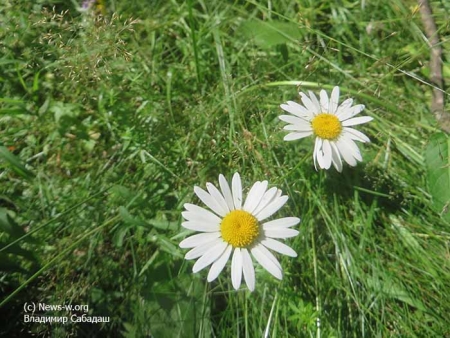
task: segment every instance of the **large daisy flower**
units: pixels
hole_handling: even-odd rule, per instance
[[[197,272],[212,264],[207,277],[208,282],[215,280],[224,268],[231,255],[231,275],[232,285],[236,290],[240,287],[243,274],[247,287],[253,292],[255,286],[255,273],[252,257],[264,268],[276,278],[282,280],[282,268],[278,260],[268,249],[293,257],[297,256],[295,250],[275,239],[284,239],[296,236],[299,232],[291,227],[299,223],[300,219],[296,217],[289,217],[268,221],[266,220],[281,208],[288,201],[288,196],[282,195],[282,191],[274,187],[268,189],[268,181],[257,182],[252,185],[244,204],[240,174],[235,173],[232,179],[231,189],[223,174],[219,176],[220,190],[210,183],[206,184],[207,192],[199,187],[194,187],[194,191],[198,198],[211,210],[189,203],[183,204],[186,210],[181,214],[186,221],[181,224],[186,229],[202,232],[185,239],[178,245],[182,248],[193,248],[184,255],[187,260],[198,259],[193,266],[193,273]]]
[[[353,99],[347,99],[338,106],[339,98],[339,87],[335,86],[332,91],[330,99],[325,90],[320,90],[320,102],[313,92],[309,91],[309,96],[302,92],[300,94],[303,106],[293,101],[289,101],[285,104],[281,104],[281,108],[293,115],[282,115],[278,117],[282,120],[288,123],[283,129],[293,131],[284,137],[285,142],[300,139],[311,135],[315,135],[315,143],[313,155],[314,165],[317,171],[317,163],[321,169],[329,169],[332,163],[338,172],[342,172],[342,159],[351,166],[356,166],[357,161],[362,161],[362,157],[358,147],[354,141],[366,142],[370,142],[369,138],[364,134],[357,130],[350,127],[371,121],[373,118],[368,116],[358,117],[353,117],[362,112],[365,107],[361,104],[353,106]]]

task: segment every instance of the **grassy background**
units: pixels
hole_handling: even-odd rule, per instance
[[[98,335],[136,337],[258,337],[267,332],[273,337],[450,337],[450,277],[449,226],[433,208],[427,186],[423,153],[428,140],[437,130],[429,108],[431,88],[427,83],[429,48],[423,34],[416,1],[242,1],[103,1],[86,13],[76,11],[76,2],[7,0],[0,12],[0,142],[26,166],[3,159],[0,163],[0,244],[1,333],[9,336],[30,333],[40,336]],[[284,278],[280,283],[258,267],[256,292],[233,291],[228,269],[213,284],[206,283],[206,273],[191,274],[192,262],[185,262],[177,243],[188,234],[180,228],[182,204],[195,201],[193,186],[217,181],[219,172],[229,178],[239,170],[246,186],[265,178],[291,196],[288,205],[277,216],[295,215],[302,218],[299,236],[287,242],[299,253],[296,259],[282,259]],[[279,104],[287,100],[298,100],[298,90],[328,88],[338,84],[344,94],[367,106],[365,112],[375,120],[361,128],[373,142],[360,147],[365,161],[355,168],[345,167],[343,173],[314,171],[312,160],[312,139],[284,143]],[[23,303],[28,302],[88,304],[90,316],[110,316],[110,323],[56,325],[23,322]],[[444,48],[444,73],[450,74],[448,48],[450,6],[444,2],[431,1]],[[293,81],[308,81],[300,89]]]

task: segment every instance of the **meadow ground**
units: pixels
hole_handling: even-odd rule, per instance
[[[450,337],[450,215],[449,211],[450,142],[440,131],[430,111],[432,87],[429,81],[430,48],[423,31],[417,3],[411,0],[351,1],[226,1],[162,0],[98,1],[82,12],[75,1],[44,1],[5,0],[0,9],[0,235],[0,335],[13,336],[32,334],[37,336],[218,337]],[[229,180],[238,171],[246,188],[256,181],[265,179],[291,197],[277,217],[300,216],[299,235],[285,242],[299,254],[295,259],[278,255],[285,274],[280,282],[256,264],[256,289],[250,293],[243,284],[237,292],[232,288],[229,265],[214,283],[206,282],[207,271],[192,274],[193,262],[183,258],[186,251],[177,246],[190,232],[181,227],[184,202],[200,204],[192,187],[218,182],[220,172]],[[329,91],[336,85],[341,87],[342,99],[351,97],[375,120],[359,127],[372,141],[360,146],[364,161],[355,167],[345,165],[342,172],[313,169],[313,138],[285,142],[280,104],[290,100],[299,102],[298,90]],[[88,316],[110,317],[109,323],[37,323],[24,321],[24,303],[89,305]],[[444,76],[450,76],[449,29],[450,5],[444,1],[431,1],[442,45]],[[49,310],[46,316],[64,316],[68,313]]]

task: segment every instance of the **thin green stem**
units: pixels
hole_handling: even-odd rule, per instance
[[[197,82],[199,85],[202,83],[202,79],[200,69],[200,65],[199,60],[197,43],[196,30],[194,26],[194,19],[192,7],[192,0],[191,0],[189,1],[188,2],[188,6],[189,24],[191,31],[191,35],[194,54],[194,59],[196,68],[196,72]]]
[[[4,299],[0,304],[0,308],[8,302],[16,295],[36,278],[51,267],[53,264],[75,249],[79,244],[92,235],[96,232],[104,228],[108,225],[114,222],[120,218],[120,216],[114,216],[114,217],[105,222],[98,227],[84,234],[83,236],[52,259],[22,284]]]
[[[321,326],[320,319],[321,309],[319,293],[318,284],[317,258],[316,251],[316,247],[314,233],[314,228],[311,232],[311,239],[312,249],[313,259],[314,281],[314,285],[316,297],[315,296],[316,306],[316,310],[318,314],[318,316],[316,324],[316,337],[319,338],[321,337]]]
[[[5,247],[0,248],[0,252],[4,251],[5,250],[19,242],[25,238],[35,233],[50,224],[58,220],[67,214],[76,209],[80,206],[87,203],[89,201],[101,194],[109,190],[113,186],[110,186],[94,194],[87,199],[81,202],[76,204],[62,213],[50,220],[40,226],[37,227],[28,232],[24,235],[18,238],[4,246]]]

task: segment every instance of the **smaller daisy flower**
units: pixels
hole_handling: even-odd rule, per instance
[[[320,102],[313,92],[309,91],[309,96],[302,92],[299,93],[304,106],[290,100],[285,104],[281,104],[280,107],[292,115],[282,115],[278,117],[282,120],[288,123],[283,129],[293,131],[284,137],[285,142],[300,139],[311,135],[315,135],[315,143],[313,155],[314,165],[317,171],[317,163],[321,169],[329,169],[332,163],[338,172],[342,172],[342,159],[351,166],[356,166],[357,161],[362,161],[362,157],[358,147],[354,141],[366,142],[370,142],[369,138],[364,134],[350,126],[362,124],[370,121],[374,118],[368,116],[358,117],[353,117],[362,112],[365,107],[361,104],[353,106],[353,99],[349,98],[344,101],[339,106],[339,87],[335,86],[332,91],[330,98],[324,89],[320,91]]]
[[[297,256],[295,250],[275,239],[284,239],[296,236],[299,232],[291,227],[299,223],[300,219],[296,217],[289,217],[268,221],[265,220],[280,209],[288,201],[288,196],[282,196],[282,191],[274,187],[268,189],[268,181],[254,183],[243,205],[243,195],[240,175],[236,172],[232,179],[231,189],[223,174],[219,176],[220,191],[211,183],[206,184],[207,191],[195,186],[194,191],[198,197],[210,210],[188,203],[184,204],[186,211],[182,212],[182,216],[186,221],[181,224],[186,229],[202,232],[185,239],[178,245],[182,248],[192,248],[185,254],[185,260],[198,259],[192,268],[195,273],[211,265],[207,278],[208,282],[215,280],[224,268],[231,255],[231,278],[233,287],[237,290],[240,286],[243,275],[249,291],[253,291],[255,287],[255,274],[252,257],[264,268],[276,278],[282,280],[282,267],[278,260],[268,249],[293,257]]]

